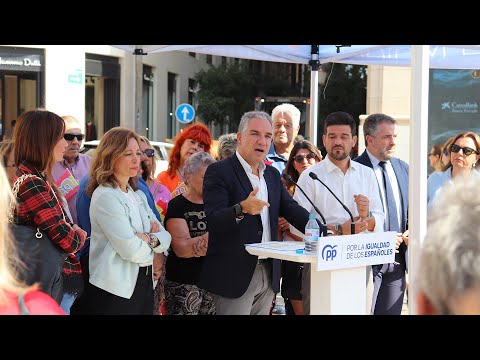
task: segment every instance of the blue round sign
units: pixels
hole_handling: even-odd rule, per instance
[[[175,115],[178,121],[182,123],[188,123],[195,119],[195,111],[193,107],[190,104],[186,103],[181,103],[177,108],[175,112]]]

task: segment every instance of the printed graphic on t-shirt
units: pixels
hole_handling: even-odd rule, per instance
[[[191,238],[203,235],[207,232],[207,225],[205,211],[187,211],[184,215],[189,227],[190,234]]]
[[[55,184],[67,201],[69,199],[77,193],[79,185],[77,181],[68,169],[67,169],[61,177],[57,180]]]

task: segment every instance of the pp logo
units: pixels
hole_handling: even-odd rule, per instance
[[[337,255],[337,251],[335,248],[339,245],[333,245],[335,246],[329,245],[327,245],[323,247],[322,252],[322,259],[326,261],[333,260]]]

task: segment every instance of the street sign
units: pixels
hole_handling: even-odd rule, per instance
[[[176,117],[179,122],[184,123],[188,123],[195,119],[195,111],[193,107],[190,104],[186,103],[181,103],[177,108],[175,112]]]

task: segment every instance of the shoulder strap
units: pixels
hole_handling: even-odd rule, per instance
[[[32,174],[25,174],[17,178],[17,179],[13,185],[12,189],[13,197],[11,200],[9,210],[8,217],[8,221],[9,223],[13,223],[14,217],[14,212],[19,189],[22,184],[26,179],[31,177],[41,179],[37,176]]]
[[[24,295],[26,294],[21,294],[19,295],[18,296],[18,303],[20,311],[20,315],[28,315],[30,314],[28,310],[24,301]]]

